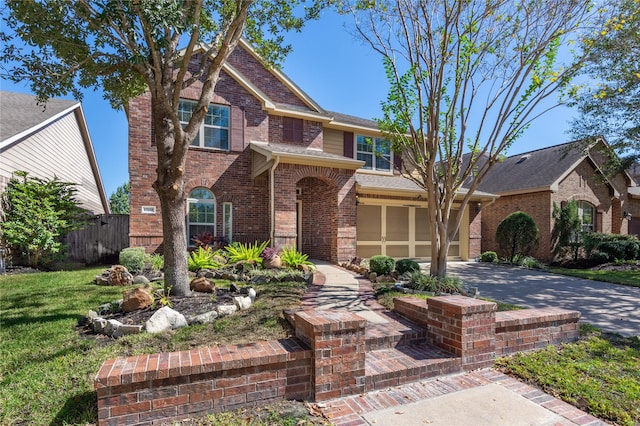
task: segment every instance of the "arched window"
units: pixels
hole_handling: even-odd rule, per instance
[[[214,194],[209,190],[205,188],[195,188],[189,194],[188,200],[187,227],[187,235],[188,239],[187,243],[190,247],[195,245],[194,240],[197,239],[202,240],[208,233],[212,241],[216,234],[215,223],[216,225],[216,202]]]
[[[578,215],[581,221],[582,231],[585,232],[595,232],[595,210],[594,206],[587,202],[583,201],[578,201]]]

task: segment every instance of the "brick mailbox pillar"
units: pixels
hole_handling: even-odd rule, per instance
[[[364,392],[365,360],[365,330],[366,320],[354,314],[342,311],[320,310],[306,310],[295,313],[296,336],[312,348],[312,375],[311,379],[313,396],[315,401],[320,401]]]
[[[496,303],[461,296],[431,297],[427,300],[428,330],[428,337],[432,345],[440,347],[462,358],[462,366],[464,370],[471,370],[491,366],[495,358],[496,349],[495,324]]]

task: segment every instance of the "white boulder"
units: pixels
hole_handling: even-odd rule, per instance
[[[146,331],[150,333],[157,333],[173,329],[176,329],[188,326],[187,320],[183,315],[167,306],[165,306],[158,310],[145,324]]]

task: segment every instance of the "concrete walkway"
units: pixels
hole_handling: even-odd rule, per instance
[[[603,330],[628,336],[640,336],[640,288],[559,275],[539,271],[507,266],[473,262],[450,262],[447,271],[452,275],[461,278],[466,285],[478,288],[481,296],[526,307],[537,308],[553,306],[582,312],[581,322],[589,323]]]
[[[351,426],[364,425],[387,426],[410,425],[451,426],[486,425],[530,425],[535,426],[558,425],[606,425],[606,423],[582,411],[539,390],[491,369],[483,369],[470,372],[446,376],[359,395],[331,400],[317,405],[326,417],[335,425]],[[366,293],[370,287],[347,270],[318,261],[318,271],[321,276],[311,295],[304,302],[305,307],[313,307],[319,309],[343,309],[357,314],[375,324],[383,324],[393,321],[390,317],[378,315],[371,307],[371,295]]]

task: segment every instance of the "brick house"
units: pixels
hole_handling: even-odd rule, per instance
[[[554,203],[559,206],[570,200],[577,200],[583,229],[596,232],[640,235],[640,188],[629,173],[620,173],[613,177],[604,176],[600,167],[605,162],[597,144],[606,144],[603,139],[587,150],[571,148],[571,144],[562,144],[512,156],[495,165],[478,189],[500,195],[495,201],[482,207],[482,250],[496,250],[495,233],[499,222],[512,212],[523,211],[532,216],[540,231],[539,247],[532,256],[548,261],[551,257],[551,234],[553,227],[552,213]]]
[[[188,153],[186,176],[186,190],[189,195],[185,217],[189,243],[197,233],[206,232],[235,241],[248,242],[270,240],[275,247],[295,246],[312,258],[337,262],[345,261],[356,255],[363,257],[385,254],[398,258],[424,258],[430,255],[430,238],[426,229],[426,205],[424,192],[410,181],[400,176],[394,169],[399,163],[373,121],[325,110],[280,71],[266,67],[250,45],[242,40],[223,68],[208,115]],[[144,246],[149,251],[162,250],[162,230],[159,200],[152,186],[155,177],[156,155],[150,111],[150,95],[142,95],[129,103],[129,167],[131,190],[130,246]],[[464,217],[457,240],[451,245],[450,257],[462,259],[475,258],[480,252],[480,213],[477,203],[493,199],[479,192]],[[196,86],[183,90],[180,114],[187,121],[200,88]]]

